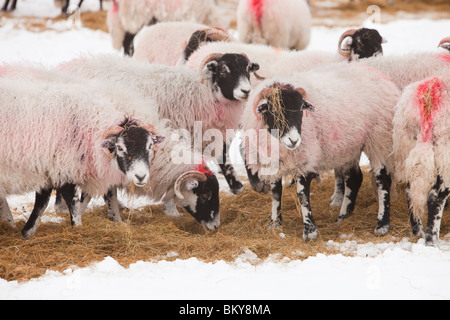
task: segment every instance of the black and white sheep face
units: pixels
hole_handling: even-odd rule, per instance
[[[350,51],[351,61],[355,61],[361,59],[369,58],[383,54],[382,44],[387,41],[381,36],[377,30],[373,29],[361,28],[355,32],[352,36],[347,37],[343,42],[343,47]]]
[[[300,92],[299,92],[293,88],[291,89],[280,89],[276,95],[270,95],[265,99],[261,100],[257,108],[256,112],[262,115],[262,118],[270,133],[276,137],[284,146],[290,150],[293,150],[299,147],[302,141],[301,131],[303,116],[303,111],[313,111],[314,107],[306,101]]]
[[[132,182],[138,187],[142,187],[146,185],[149,179],[150,173],[150,162],[154,154],[154,146],[164,141],[164,137],[160,136],[155,136],[145,129],[140,127],[131,127],[108,139],[103,142],[103,147],[107,148],[115,160],[119,169],[127,176],[128,180]]]
[[[240,54],[224,54],[217,60],[209,62],[205,67],[203,71],[204,78],[209,79],[212,83],[215,92],[219,99],[222,97],[229,100],[238,101],[245,101],[247,100],[252,89],[250,81],[250,73],[255,72],[259,70],[259,65],[255,63],[249,62],[247,56]]]
[[[216,176],[212,174],[206,174],[207,179],[204,182],[196,180],[187,181],[185,186],[187,195],[185,195],[186,204],[184,205],[184,209],[190,213],[196,220],[209,230],[215,230],[220,226],[219,195],[219,184]]]

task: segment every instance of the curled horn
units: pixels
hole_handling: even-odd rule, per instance
[[[350,50],[346,49],[342,49],[342,43],[345,38],[349,36],[353,36],[357,30],[358,29],[352,29],[348,30],[342,34],[339,40],[338,47],[338,51],[342,56],[346,57],[350,55]]]
[[[440,42],[438,47],[444,47],[443,45],[446,43],[450,43],[450,37],[447,37],[443,39],[442,38],[441,42]]]
[[[220,28],[214,27],[216,28],[212,28],[206,29],[204,30],[206,34],[207,37],[214,41],[221,41],[230,42],[233,40],[232,39],[227,31],[221,28]]]
[[[302,96],[304,100],[309,100],[309,98],[305,90],[304,89],[299,87],[300,88],[295,88],[295,91],[299,92]]]
[[[186,182],[189,180],[198,180],[202,182],[206,182],[207,178],[205,174],[197,171],[190,171],[181,175],[176,181],[174,187],[174,191],[176,196],[181,199],[185,199],[181,192],[181,188],[184,184]]]
[[[261,120],[261,116],[257,111],[258,106],[260,102],[264,99],[267,99],[270,95],[272,93],[273,89],[274,88],[270,87],[263,90],[255,97],[253,107],[253,111],[255,115],[258,120]]]
[[[124,129],[123,127],[115,125],[115,126],[108,127],[104,132],[103,135],[103,139],[106,140],[121,133]]]
[[[152,134],[156,135],[157,133],[156,129],[152,124],[148,124],[142,127]]]

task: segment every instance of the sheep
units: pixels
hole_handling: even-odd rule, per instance
[[[118,7],[118,14],[120,18],[122,29],[125,30],[125,36],[123,40],[124,54],[133,56],[133,40],[136,34],[145,26],[151,25],[162,22],[173,21],[189,21],[216,27],[227,29],[230,23],[223,11],[215,2],[215,0],[121,0]]]
[[[445,203],[450,193],[450,147],[449,142],[450,114],[450,71],[444,74],[430,77],[405,87],[401,98],[395,108],[395,113],[393,121],[393,155],[395,166],[395,179],[407,183],[407,198],[410,215],[411,229],[414,236],[425,237],[426,244],[432,246],[438,246],[441,220]],[[426,233],[424,233],[422,223],[428,210],[428,215]]]
[[[66,63],[59,68],[70,73],[93,79],[93,78],[111,82],[120,87],[153,99],[159,104],[159,117],[170,120],[174,128],[188,130],[192,138],[195,134],[195,123],[201,123],[201,135],[213,129],[217,129],[223,137],[228,137],[227,130],[240,128],[240,119],[245,102],[251,92],[250,74],[259,68],[257,64],[250,62],[245,55],[237,54],[216,54],[206,58],[200,69],[200,74],[186,68],[161,65],[153,65],[128,58],[123,58],[113,55],[104,55],[91,58],[83,58]],[[243,188],[226,156],[223,161],[219,161],[219,165],[233,193],[239,193]]]
[[[448,70],[450,66],[450,54],[446,52],[421,52],[419,53],[412,53],[407,55],[387,56],[379,56],[366,59],[355,62],[377,70],[396,84],[401,89],[414,82],[419,81],[433,75],[438,74],[443,70]]]
[[[305,51],[294,51],[282,50],[265,45],[251,44],[247,44],[236,42],[213,42],[202,45],[185,61],[185,65],[189,68],[196,70],[205,57],[213,53],[218,53],[243,52],[253,61],[258,62],[262,76],[269,77],[283,75],[291,75],[296,72],[306,71],[320,65],[342,61],[348,61],[354,56],[381,55],[382,51],[381,45],[384,40],[375,29],[359,29],[359,34],[353,29],[348,31],[344,32],[339,41],[339,48],[344,41],[345,52],[350,54],[342,55],[336,53]],[[254,87],[260,83],[262,78],[255,77],[252,81]],[[368,33],[371,37],[362,37]],[[379,39],[373,43],[371,39]]]
[[[218,228],[220,224],[219,197],[218,181],[216,176],[207,168],[202,159],[202,155],[192,150],[190,142],[166,139],[158,145],[158,150],[153,156],[149,180],[145,188],[135,188],[135,195],[146,196],[156,202],[161,202],[165,204],[163,209],[165,213],[171,216],[179,216],[177,205],[185,209],[200,223],[210,230]],[[132,114],[147,123],[154,123],[155,131],[164,136],[170,136],[175,130],[168,121],[159,117],[158,112],[158,106],[155,101],[148,99],[141,103],[140,96],[136,97],[136,93],[122,90],[115,86],[108,85],[106,82],[88,81],[85,78],[55,70],[51,70],[39,65],[20,63],[2,66],[2,76],[11,79],[33,79],[41,82],[74,84],[88,86],[93,90],[108,95],[114,102],[114,108],[123,113]],[[108,216],[111,221],[122,222],[117,197],[117,187],[113,187],[105,194],[104,198],[108,205]],[[172,153],[182,154],[189,159],[200,159],[203,161],[181,163],[172,162]],[[63,207],[61,194],[58,189],[55,207]],[[127,189],[128,185],[119,187]],[[89,197],[84,202],[88,203]],[[2,208],[0,200],[0,209]]]
[[[36,202],[32,213],[21,234],[26,238],[32,237],[36,232],[41,215],[47,206],[53,188],[59,188],[69,208],[72,225],[81,226],[81,215],[83,204],[75,196],[76,185],[89,196],[103,195],[110,187],[132,182],[137,186],[145,186],[149,180],[150,159],[153,153],[153,147],[162,141],[163,137],[155,135],[150,124],[144,125],[137,119],[113,110],[113,101],[81,85],[69,84],[45,83],[37,81],[2,78],[0,81],[1,103],[0,131],[3,138],[0,144],[0,161],[2,165],[0,180],[0,201],[5,205],[6,195],[36,191]]]
[[[11,6],[9,7],[9,11],[14,11],[16,9],[17,1],[18,0],[12,0]],[[8,7],[10,2],[10,0],[5,0],[4,4],[1,10],[2,11],[8,11]]]
[[[55,4],[55,6],[60,7],[61,7],[61,10],[62,14],[70,14],[70,12],[68,12],[68,9],[70,4],[70,0],[54,0]],[[77,8],[81,8],[82,4],[83,4],[84,0],[80,0],[78,4]],[[103,10],[103,0],[99,0],[100,4],[100,10]]]
[[[338,45],[340,54],[327,53],[323,52],[300,52],[280,50],[267,46],[262,45],[220,42],[208,43],[200,47],[186,60],[185,64],[188,68],[197,69],[201,60],[213,52],[245,52],[252,61],[257,61],[263,76],[270,77],[282,75],[287,76],[295,73],[309,70],[317,66],[340,61],[347,61],[352,58],[363,57],[370,55],[383,55],[382,44],[385,40],[379,34],[377,30],[363,28],[358,30],[352,29],[344,32],[340,38]],[[336,174],[336,190],[332,197],[332,206],[341,206],[343,197],[342,175]],[[264,192],[267,190],[268,186],[264,184],[253,174],[247,168],[247,174],[251,186],[255,191]],[[260,77],[255,74],[255,78],[251,80],[254,88],[265,78]]]
[[[111,36],[113,48],[120,51],[122,49],[124,40],[127,32],[123,28],[120,19],[118,11],[119,11],[117,0],[113,0],[113,5],[107,14],[106,22],[108,30]]]
[[[378,223],[374,234],[385,235],[390,227],[390,195],[392,164],[388,156],[391,152],[393,107],[399,99],[401,92],[394,84],[371,70],[357,65],[338,63],[320,67],[288,77],[277,77],[264,81],[252,93],[243,115],[243,124],[246,162],[252,173],[259,173],[261,180],[271,183],[272,203],[271,228],[279,227],[282,222],[281,210],[282,176],[293,175],[297,177],[297,192],[300,202],[304,225],[303,237],[305,241],[317,239],[318,231],[311,212],[309,194],[311,181],[323,172],[339,168],[345,173],[345,196],[337,222],[352,214],[359,188],[362,182],[362,174],[358,164],[362,151],[368,156],[376,179],[379,199]],[[278,152],[279,157],[278,167],[267,165]],[[266,137],[273,137],[269,146]]]
[[[192,52],[197,49],[200,44],[215,41],[231,41],[229,34],[224,30],[216,28],[211,28],[205,25],[189,22],[181,21],[183,22],[171,22],[159,23],[155,25],[143,28],[137,35],[134,41],[134,53],[133,58],[137,60],[176,66],[181,58],[183,61],[187,60]]]
[[[309,6],[305,0],[240,0],[238,5],[237,14],[237,24],[240,41],[244,43],[264,44],[283,49],[288,49],[303,50],[309,45],[311,36],[312,19]]]

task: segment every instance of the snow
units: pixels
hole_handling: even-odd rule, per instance
[[[0,279],[0,299],[185,299],[189,300],[218,299],[289,299],[450,299],[450,234],[440,240],[440,248],[425,247],[423,240],[404,239],[398,243],[362,244],[350,240],[340,243],[330,241],[328,245],[342,253],[333,255],[320,254],[301,260],[303,254],[298,252],[299,260],[281,259],[275,254],[264,262],[248,249],[232,263],[221,261],[214,263],[205,263],[194,257],[188,260],[162,261],[139,261],[125,268],[109,257],[86,268],[72,267],[61,273],[48,270],[45,276],[22,283]],[[54,67],[60,63],[86,54],[115,53],[108,34],[83,28],[79,29],[72,28],[64,21],[49,23],[47,32],[30,32],[21,24],[24,16],[51,17],[57,16],[59,12],[53,5],[53,0],[21,0],[18,4],[18,10],[7,21],[0,17],[0,61],[5,63],[31,61]],[[421,19],[417,20],[401,20],[384,24],[372,24],[390,41],[384,46],[386,54],[398,54],[414,51],[434,50],[440,40],[450,28],[450,20]],[[335,51],[335,43],[345,29],[340,27],[332,28],[318,26],[313,28],[312,41],[309,50]],[[27,219],[34,198],[32,194],[7,198],[15,211],[24,212],[16,219]],[[42,222],[55,221],[54,208],[50,206]],[[85,7],[96,10],[97,0],[85,0]],[[237,146],[232,148],[232,160],[239,162]],[[145,199],[132,204],[137,208],[148,204]],[[167,258],[177,257],[177,252],[169,252]],[[90,206],[103,205],[102,200],[98,200]],[[238,172],[243,173],[243,167],[238,165]],[[363,158],[361,164],[366,164],[368,160]],[[342,234],[343,241],[348,236]]]

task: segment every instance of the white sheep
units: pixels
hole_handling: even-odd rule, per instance
[[[145,188],[135,188],[135,195],[148,197],[151,201],[164,203],[164,213],[173,216],[180,216],[176,206],[184,208],[198,221],[207,228],[212,230],[220,226],[219,193],[217,177],[207,169],[203,162],[202,154],[192,150],[190,142],[167,139],[158,145],[158,150],[154,153],[150,170],[150,178]],[[113,86],[104,81],[94,81],[68,73],[51,70],[39,65],[20,63],[22,64],[3,65],[1,75],[9,79],[34,80],[51,84],[56,83],[74,84],[88,86],[95,92],[107,95],[114,103],[113,107],[124,114],[131,114],[145,122],[154,124],[155,130],[160,135],[169,136],[175,131],[167,121],[159,117],[157,103],[151,99],[140,100],[140,96],[136,93]],[[121,222],[119,204],[117,198],[117,188],[113,187],[106,193],[105,198],[108,205],[108,216],[111,221]],[[193,161],[178,162],[172,161],[172,154],[180,155]],[[9,223],[8,212],[9,208],[5,206],[4,219]],[[57,205],[64,208],[63,203],[57,201]],[[1,216],[2,202],[0,198],[0,218]],[[127,184],[122,188],[129,189]],[[90,200],[86,198],[85,205]],[[58,190],[57,197],[61,194]]]
[[[237,11],[237,24],[240,41],[246,43],[264,44],[283,49],[289,49],[303,50],[309,45],[311,36],[312,17],[309,6],[305,0],[240,0]]]
[[[133,58],[137,60],[153,63],[158,63],[175,66],[181,58],[183,62],[189,58],[190,54],[197,49],[200,44],[213,41],[228,41],[232,39],[225,30],[215,28],[211,28],[205,25],[191,22],[182,21],[180,22],[172,22],[158,23],[154,25],[143,28],[137,35],[134,41],[134,53]]]
[[[258,63],[260,67],[260,73],[262,77],[269,78],[275,76],[287,76],[297,72],[301,72],[309,70],[320,65],[342,61],[349,61],[351,57],[379,55],[383,53],[381,45],[383,40],[376,30],[370,29],[365,29],[355,30],[353,29],[345,32],[339,40],[339,47],[341,47],[341,42],[346,40],[345,49],[345,54],[334,53],[317,51],[298,51],[282,50],[265,45],[238,43],[240,42],[222,42],[224,41],[206,43],[198,48],[184,64],[190,69],[197,70],[204,58],[212,53],[221,53],[242,52],[246,54],[250,60]],[[262,78],[255,77],[252,81],[253,86],[258,85]],[[348,39],[352,39],[351,44],[347,43]],[[363,37],[368,34],[372,36],[369,37]]]
[[[400,100],[395,108],[393,156],[395,160],[395,176],[399,181],[407,182],[407,196],[412,232],[416,236],[425,236],[426,244],[437,246],[439,239],[440,225],[445,203],[450,191],[450,71],[444,75],[431,77],[412,84],[406,87]],[[423,230],[422,221],[428,221],[426,235]]]
[[[228,129],[238,129],[240,125],[240,119],[245,102],[252,88],[249,81],[250,73],[258,69],[258,65],[249,61],[246,56],[240,54],[210,55],[205,59],[203,65],[195,72],[186,68],[161,65],[154,65],[112,55],[103,55],[98,57],[78,59],[60,66],[61,70],[89,78],[112,82],[120,87],[153,99],[158,103],[160,117],[171,120],[172,126],[175,128],[188,130],[193,138],[195,133],[195,123],[201,123],[201,134],[205,133],[211,129],[219,130],[223,138],[231,138],[227,133]],[[243,187],[241,182],[237,178],[231,165],[227,164],[227,156],[219,164],[234,194],[241,191]],[[228,142],[224,139],[224,143]]]
[[[188,21],[203,24],[214,27],[228,28],[230,23],[227,18],[222,9],[216,4],[215,0],[120,0],[118,13],[120,18],[122,28],[126,33],[123,44],[126,55],[132,55],[133,52],[132,43],[134,36],[145,26],[168,21]]]
[[[401,89],[414,82],[419,81],[434,75],[438,74],[444,70],[450,70],[450,53],[446,52],[421,52],[419,53],[412,53],[405,55],[379,56],[357,61],[356,63],[362,64],[369,67],[378,70],[383,75],[393,82]]]
[[[27,192],[36,192],[36,203],[30,218],[22,231],[23,236],[28,238],[36,233],[40,217],[47,205],[53,188],[59,188],[69,208],[72,224],[77,226],[81,224],[82,203],[75,197],[75,186],[80,187],[83,192],[90,196],[104,195],[112,186],[133,182],[136,186],[144,186],[149,181],[149,160],[153,152],[152,148],[162,138],[151,133],[150,125],[144,126],[135,118],[114,110],[114,102],[107,97],[81,85],[71,84],[44,83],[37,81],[2,78],[0,82],[1,100],[1,109],[0,131],[3,138],[0,143],[0,160],[2,164],[0,183],[0,201],[5,205],[6,196],[12,194],[21,194]]]
[[[379,201],[378,221],[375,233],[381,235],[386,234],[390,227],[390,194],[392,165],[388,159],[392,146],[392,128],[393,108],[400,96],[400,91],[394,84],[367,68],[351,64],[338,63],[321,67],[289,77],[278,77],[264,81],[253,92],[245,109],[242,122],[246,144],[246,162],[253,173],[258,173],[261,179],[271,183],[272,199],[272,228],[281,225],[281,208],[282,176],[293,175],[297,177],[297,191],[301,205],[301,210],[305,227],[303,235],[304,240],[316,239],[318,231],[311,212],[309,197],[311,180],[326,171],[340,168],[345,174],[345,196],[338,219],[340,221],[352,213],[358,191],[362,182],[362,174],[359,168],[359,162],[362,151],[368,156],[377,182]],[[279,168],[269,165],[279,150]],[[273,137],[269,148],[266,137]]]

